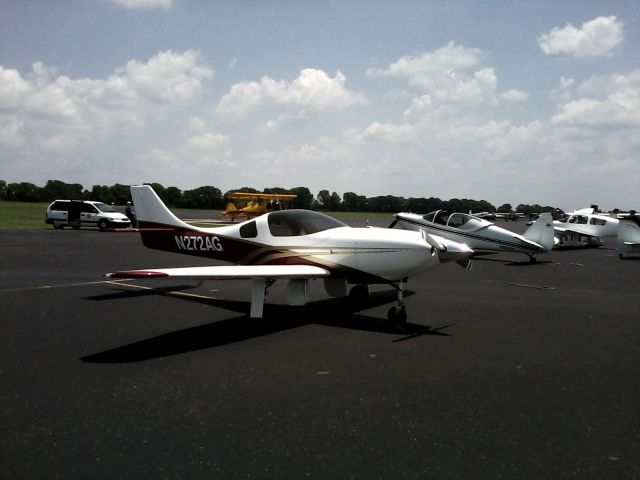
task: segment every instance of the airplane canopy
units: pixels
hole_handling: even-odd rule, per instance
[[[302,210],[292,209],[272,212],[268,214],[268,224],[270,232],[272,236],[298,236],[307,235],[327,230],[347,226],[343,222],[322,213],[306,210]]]
[[[442,209],[437,211],[431,212],[423,216],[423,219],[429,222],[445,225],[451,228],[455,228],[468,231],[475,231],[490,225],[492,223],[487,221],[466,213],[454,213],[450,214]]]

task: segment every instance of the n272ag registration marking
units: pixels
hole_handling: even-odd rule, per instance
[[[209,251],[222,252],[223,248],[219,239],[217,236],[182,235],[176,235],[175,237],[176,244],[179,250],[190,251]]]

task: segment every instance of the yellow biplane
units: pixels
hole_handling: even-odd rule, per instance
[[[238,208],[234,203],[230,202],[222,213],[223,216],[234,220],[239,218],[250,219],[271,211],[284,209],[289,201],[296,199],[298,195],[288,194],[271,194],[257,193],[235,192],[228,195],[229,199],[247,202],[245,206]]]

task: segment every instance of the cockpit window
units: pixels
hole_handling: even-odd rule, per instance
[[[316,212],[304,210],[284,210],[269,213],[268,220],[268,224],[271,235],[276,237],[293,236],[299,236],[311,234],[330,229],[347,226],[345,224],[329,216]]]
[[[241,238],[253,238],[257,237],[258,233],[256,223],[255,221],[252,221],[241,226],[239,230]]]
[[[447,211],[441,210],[430,212],[422,217],[427,221],[444,225],[446,226],[449,215]]]

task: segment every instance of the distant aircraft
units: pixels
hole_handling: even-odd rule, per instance
[[[569,213],[565,218],[553,222],[555,233],[555,247],[600,247],[603,243],[602,238],[617,235],[619,220],[606,215],[596,213],[594,208],[586,208]]]
[[[535,262],[534,255],[547,252],[554,246],[554,233],[551,215],[544,212],[523,235],[517,234],[478,217],[463,213],[449,213],[443,210],[438,210],[424,215],[409,213],[401,213],[395,214],[395,220],[391,225],[399,224],[402,228],[412,230],[422,230],[433,236],[437,235],[458,242],[464,243],[476,253],[515,252],[529,255],[530,261]]]
[[[495,218],[497,218],[507,220],[511,220],[515,221],[526,216],[526,214],[519,212],[496,212],[495,214]]]
[[[444,262],[453,261],[468,268],[470,264],[469,255],[473,252],[466,245],[443,239],[435,239],[428,234],[372,227],[352,228],[329,216],[308,210],[286,210],[270,212],[251,220],[228,226],[209,228],[192,226],[178,219],[162,202],[149,185],[130,187],[137,214],[141,237],[145,246],[149,248],[231,262],[237,265],[134,270],[105,274],[110,278],[173,278],[207,280],[246,279],[252,281],[250,317],[262,317],[266,290],[278,279],[288,279],[287,298],[289,305],[304,305],[307,300],[307,282],[311,279],[323,278],[326,292],[333,297],[349,296],[360,297],[367,296],[369,284],[391,284],[398,292],[397,304],[389,310],[388,319],[395,322],[405,322],[406,316],[403,295],[404,281]],[[348,283],[354,285],[347,294]]]
[[[640,216],[636,216],[634,212],[619,221],[617,243],[617,249],[619,257],[623,258],[628,255],[640,255]]]
[[[497,213],[484,211],[485,212],[477,212],[473,213],[470,209],[469,214],[482,219],[490,221],[494,221],[497,217],[496,218],[496,214]]]
[[[240,218],[250,219],[261,215],[270,211],[279,210],[283,209],[283,204],[297,198],[297,195],[287,194],[271,194],[257,193],[235,192],[228,195],[231,200],[244,200],[248,201],[246,207],[238,208],[231,202],[227,205],[226,210],[222,212],[222,215],[233,220]]]

